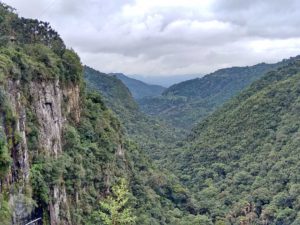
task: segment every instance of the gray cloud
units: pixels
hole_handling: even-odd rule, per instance
[[[254,0],[250,1],[230,0],[151,0],[56,0],[52,1],[42,0],[6,0],[5,2],[17,8],[20,14],[29,17],[37,17],[41,19],[50,21],[53,26],[62,36],[68,45],[78,51],[84,63],[106,72],[123,72],[129,74],[158,75],[189,74],[203,74],[223,67],[239,65],[248,65],[264,61],[273,62],[299,53],[300,45],[300,31],[298,27],[300,23],[300,2],[296,0]]]
[[[215,6],[214,10],[215,10],[217,18],[223,21],[239,25],[245,28],[248,36],[256,36],[268,38],[284,38],[299,37],[300,32],[297,28],[300,23],[300,2],[296,0],[289,0],[285,1],[281,0],[268,0],[262,1],[258,0],[248,1],[226,0],[219,0]]]

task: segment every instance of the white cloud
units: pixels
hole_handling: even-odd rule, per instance
[[[300,23],[300,2],[296,0],[268,0],[264,1],[256,0],[251,1],[229,0],[113,0],[29,0],[25,1],[15,0],[6,0],[5,2],[17,8],[21,15],[28,17],[36,17],[50,21],[62,36],[68,45],[78,51],[84,63],[94,67],[104,72],[123,72],[129,74],[159,75],[188,74],[203,74],[222,67],[240,65],[249,65],[263,61],[272,62],[298,54],[300,47],[300,31],[297,27]]]

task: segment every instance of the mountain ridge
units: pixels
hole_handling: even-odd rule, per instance
[[[119,79],[128,87],[132,94],[135,99],[140,99],[146,97],[159,96],[165,89],[166,88],[159,85],[151,84],[149,84],[144,82],[133,78],[131,78],[121,73],[110,73],[109,75],[115,76]]]
[[[277,68],[286,64],[294,58],[292,57],[289,59],[285,59],[277,63],[271,64],[261,63],[253,66],[225,68],[216,71],[203,77],[185,81],[174,85],[166,89],[161,96],[144,98],[138,100],[139,105],[143,112],[150,115],[164,120],[168,123],[174,126],[179,126],[188,129],[207,116],[229,99],[238,93],[267,72]]]

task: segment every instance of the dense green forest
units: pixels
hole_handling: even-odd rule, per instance
[[[197,193],[198,206],[201,213],[208,215],[217,224],[300,224],[299,193],[300,189],[299,176],[300,172],[299,149],[299,125],[300,57],[291,59],[289,64],[275,71],[270,72],[254,83],[246,90],[226,104],[194,128],[186,141],[182,143],[183,147],[177,149],[172,156],[173,160],[169,165],[172,169],[177,168],[177,172],[183,183],[187,185],[193,193]]]
[[[168,152],[174,148],[176,142],[184,138],[186,133],[181,129],[170,126],[158,119],[152,118],[142,113],[127,87],[119,79],[114,76],[108,75],[95,70],[89,67],[85,66],[84,69],[85,80],[89,88],[98,91],[103,95],[105,103],[111,108],[118,117],[123,125],[124,125],[125,131],[130,137],[132,139],[139,144],[142,148],[152,159],[159,160],[163,157],[167,157]]]
[[[164,120],[169,124],[175,127],[188,130],[210,114],[230,98],[238,94],[242,90],[269,71],[277,68],[286,64],[289,60],[285,60],[274,64],[269,64],[263,63],[252,66],[227,68],[218,70],[201,78],[198,78],[182,82],[171,86],[164,91],[161,96],[138,99],[141,110],[145,113]]]
[[[300,69],[300,60],[298,56],[279,63],[283,67],[268,73],[222,107],[194,128],[186,139],[173,145],[169,150],[167,146],[155,154],[158,163],[179,177],[182,183],[195,197],[195,211],[206,218],[206,224],[299,224],[299,201],[298,197],[300,189],[298,175],[299,171],[297,139],[298,133],[298,124],[296,119],[298,115],[298,104]],[[102,80],[100,84],[105,84],[104,77],[110,80],[115,78],[95,72],[95,77],[86,79],[91,83],[99,87],[96,80]],[[97,89],[107,95],[112,92],[102,87]],[[120,112],[115,111],[118,115],[123,115],[124,109]],[[123,120],[125,127],[128,121]],[[136,120],[135,126],[140,121]]]

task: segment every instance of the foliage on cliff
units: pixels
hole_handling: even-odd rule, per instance
[[[42,44],[52,49],[56,54],[61,55],[64,51],[66,47],[63,41],[55,30],[52,29],[49,23],[31,19],[20,18],[15,12],[15,9],[5,4],[0,2],[0,31],[1,29],[0,44],[2,46],[6,46],[12,43],[25,44]]]

